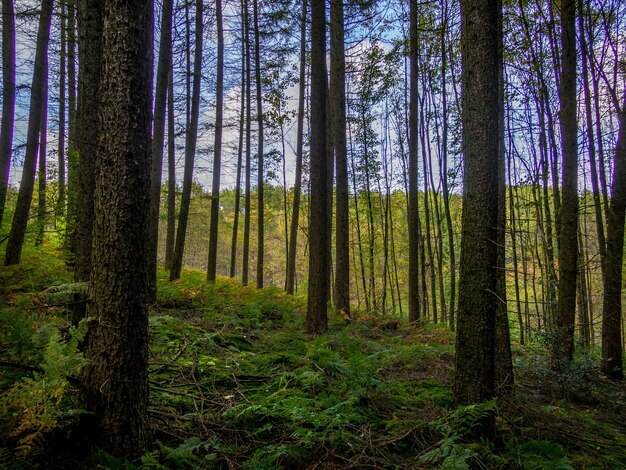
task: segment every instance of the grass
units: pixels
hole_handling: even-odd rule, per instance
[[[533,469],[618,468],[626,467],[625,387],[599,377],[592,362],[582,360],[566,377],[552,375],[546,364],[545,350],[539,345],[515,347],[517,388],[515,397],[472,407],[453,407],[454,336],[446,328],[431,325],[413,326],[398,318],[362,316],[349,325],[340,317],[332,319],[330,332],[316,339],[303,333],[304,300],[273,288],[258,290],[221,278],[210,286],[201,271],[185,271],[180,281],[169,282],[164,271],[159,272],[158,302],[150,308],[150,415],[156,443],[137,463],[122,462],[100,451],[87,455],[77,450],[76,423],[81,410],[72,376],[81,365],[67,328],[68,303],[75,287],[58,250],[28,248],[20,266],[0,271],[0,346],[5,362],[33,368],[0,367],[0,390],[12,399],[1,401],[5,411],[0,419],[0,467],[41,466],[103,468],[529,468]],[[472,442],[470,429],[482,414],[496,409],[499,442]],[[46,421],[30,412],[28,403],[15,403],[22,393],[35,393],[46,407]],[[46,388],[46,378],[55,377],[55,389]],[[23,433],[15,434],[16,425],[22,426]],[[28,437],[28,447],[19,442]]]

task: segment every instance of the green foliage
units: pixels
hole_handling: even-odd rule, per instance
[[[546,441],[531,440],[524,443],[519,447],[509,444],[508,449],[508,453],[521,467],[527,470],[572,470],[574,469],[560,447],[554,443]]]
[[[286,295],[277,288],[259,290],[222,278],[210,285],[201,271],[186,271],[180,281],[168,282],[166,272],[160,270],[158,298],[150,313],[150,415],[158,440],[139,462],[129,463],[98,450],[85,465],[90,468],[145,469],[186,468],[227,468],[235,462],[242,468],[300,468],[322,460],[332,467],[423,468],[512,468],[563,469],[596,465],[621,468],[626,435],[620,423],[605,415],[547,399],[540,388],[552,383],[564,388],[550,373],[548,352],[540,344],[516,349],[518,374],[526,374],[518,383],[518,388],[530,383],[532,400],[525,407],[513,408],[506,402],[496,410],[495,401],[453,409],[452,376],[454,358],[453,335],[444,327],[409,325],[394,317],[362,316],[347,327],[341,317],[333,317],[330,332],[313,339],[303,332],[303,299]],[[31,368],[7,367],[0,369],[0,386],[2,390],[0,428],[4,450],[0,449],[0,466],[20,468],[42,449],[47,437],[71,424],[81,404],[71,400],[73,380],[83,361],[76,348],[83,331],[67,331],[64,304],[87,287],[71,282],[71,276],[61,268],[57,279],[48,268],[56,265],[54,250],[47,247],[7,276],[4,305],[0,310],[0,345],[5,361]],[[472,434],[486,416],[495,412],[502,437],[500,447],[490,442],[472,442]],[[593,400],[603,400],[607,409],[622,411],[623,390],[602,385],[591,389]],[[581,358],[571,375],[589,384],[597,382],[589,362]]]
[[[68,339],[62,339],[59,329],[51,323],[45,323],[39,328],[29,325],[18,327],[21,332],[13,344],[15,352],[12,356],[25,360],[25,369],[30,373],[11,383],[0,398],[0,408],[4,411],[0,426],[7,431],[9,437],[15,440],[18,453],[26,454],[32,451],[49,432],[59,427],[62,420],[80,413],[79,409],[68,407],[66,401],[70,378],[78,373],[84,362],[82,354],[78,349],[78,345],[86,333],[87,323],[82,321],[78,328],[70,328]],[[32,330],[32,336],[28,339],[23,333]],[[7,385],[3,376],[2,384],[4,389]],[[15,367],[19,368],[22,363],[16,363]],[[12,381],[16,376],[10,376]]]

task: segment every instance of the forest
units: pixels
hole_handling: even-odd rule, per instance
[[[0,468],[171,469],[377,468],[510,469],[626,469],[626,386],[624,382],[624,227],[626,220],[626,1],[614,0],[1,0],[0,245]]]

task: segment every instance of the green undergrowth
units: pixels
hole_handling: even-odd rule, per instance
[[[85,286],[74,284],[59,253],[49,247],[27,253],[21,266],[1,271],[0,350],[3,356],[0,377],[2,415],[0,419],[0,468],[44,467],[55,461],[55,467],[172,469],[177,468],[436,468],[459,469],[479,468],[524,469],[624,468],[626,447],[624,386],[604,380],[584,361],[566,377],[555,376],[545,365],[545,349],[515,346],[517,392],[514,398],[464,407],[453,406],[454,335],[445,327],[429,325],[413,326],[398,318],[362,315],[348,325],[342,317],[332,317],[330,332],[316,338],[303,333],[305,301],[272,287],[259,290],[222,278],[210,285],[201,271],[186,271],[180,281],[168,282],[166,273],[160,270],[157,304],[150,306],[150,416],[156,444],[134,463],[124,462],[102,452],[72,457],[68,450],[81,411],[76,382],[83,360],[77,346],[83,331],[69,329],[67,319],[73,292],[84,290]],[[473,430],[491,413],[495,413],[499,437],[495,442],[475,441]]]

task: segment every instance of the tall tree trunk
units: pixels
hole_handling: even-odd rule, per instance
[[[74,279],[79,282],[89,281],[92,264],[92,242],[95,207],[96,165],[99,149],[99,109],[101,104],[100,87],[102,60],[102,44],[104,5],[104,0],[80,0],[78,20],[79,40],[79,55],[81,59],[78,80],[77,138],[76,147],[80,156],[78,167],[73,169],[77,172],[78,191],[82,196],[75,201],[74,209],[76,218],[74,240],[75,256],[75,264]],[[73,321],[76,325],[85,315],[85,303],[77,296],[73,311]]]
[[[302,0],[300,39],[299,91],[298,102],[297,132],[295,177],[294,188],[294,198],[290,231],[286,288],[287,293],[294,294],[294,290],[296,261],[297,237],[299,225],[301,192],[302,184],[303,137],[304,133],[306,75],[306,32],[307,0]]]
[[[148,223],[151,153],[150,142],[152,63],[152,1],[130,2],[123,0],[107,0],[104,5],[100,118],[100,144],[96,166],[95,216],[93,238],[93,257],[88,315],[94,319],[85,343],[85,355],[88,360],[83,370],[83,392],[85,407],[95,418],[96,444],[117,456],[133,458],[142,454],[151,441],[148,413],[148,334],[146,245],[148,241]]]
[[[148,302],[152,303],[156,302],[159,215],[161,203],[161,184],[164,148],[168,80],[172,67],[172,20],[173,0],[164,0],[162,5],[161,18],[161,28],[154,103],[154,117],[151,147],[152,153],[150,194],[149,231],[149,236],[146,255],[147,259],[148,285]]]
[[[560,115],[563,165],[562,172],[561,227],[559,233],[559,274],[558,297],[557,338],[554,351],[557,368],[562,360],[571,360],[573,356],[576,303],[576,290],[578,243],[577,237],[578,227],[578,202],[577,185],[578,179],[577,136],[576,56],[576,13],[575,0],[563,0],[561,4],[562,39],[562,67],[559,86],[559,95],[561,108]]]
[[[37,155],[39,144],[39,134],[42,120],[43,104],[47,91],[46,86],[46,79],[48,63],[48,47],[53,0],[42,0],[37,37],[31,93],[25,157],[17,203],[7,244],[6,251],[5,266],[19,264],[25,236],[32,199],[34,186]]]
[[[167,227],[165,257],[165,266],[167,270],[171,270],[174,251],[176,223],[176,173],[175,161],[176,157],[175,150],[175,123],[174,108],[173,71],[170,67],[168,78],[168,96],[167,100],[168,112],[168,187],[167,210]]]
[[[243,251],[242,256],[242,284],[247,286],[249,278],[249,265],[251,209],[251,108],[251,66],[250,29],[248,0],[244,0],[243,5],[243,18],[245,30],[244,39],[246,50],[246,149],[245,196]]]
[[[224,63],[224,37],[222,21],[222,4],[221,0],[216,0],[216,17],[218,41],[217,48],[217,68],[216,91],[216,109],[215,132],[212,191],[211,196],[211,208],[209,238],[209,248],[207,274],[207,281],[214,282],[216,278],[217,252],[219,210],[219,202],[222,141],[223,111]]]
[[[172,268],[170,272],[170,280],[175,280],[180,278],[182,267],[192,187],[193,169],[195,157],[197,140],[200,98],[203,36],[203,0],[197,0],[196,5],[194,62],[193,73],[193,90],[191,102],[190,120],[186,135],[185,154],[185,160],[182,192],[174,254]]]
[[[418,9],[415,0],[410,0],[410,14],[409,41],[410,53],[410,92],[409,115],[409,141],[408,196],[409,200],[408,207],[409,266],[409,284],[408,288],[409,302],[409,321],[420,321],[419,252],[419,221],[418,198],[418,75]]]
[[[57,219],[65,216],[66,202],[65,194],[66,186],[65,138],[66,126],[66,64],[67,60],[66,45],[66,8],[64,4],[61,4],[60,17],[60,25],[59,88],[59,108],[58,117],[59,121],[58,140],[58,148],[57,152],[58,160],[58,196],[56,209],[55,224]]]
[[[6,200],[11,159],[15,112],[16,72],[15,62],[16,58],[15,45],[15,29],[13,0],[2,0],[2,60],[3,92],[2,119],[0,131],[0,227],[2,222]]]
[[[335,306],[337,310],[348,314],[350,310],[349,233],[349,193],[348,172],[346,148],[346,122],[345,81],[344,19],[343,4],[342,0],[331,0],[330,11],[330,55],[331,59],[330,72],[330,101],[332,109],[331,114],[336,163],[336,237]]]
[[[495,323],[495,383],[497,396],[510,396],[513,392],[514,381],[512,359],[507,299],[506,270],[506,173],[505,150],[505,88],[503,31],[502,0],[497,0],[498,18],[497,17],[498,63],[498,151],[497,159],[498,203],[497,236],[496,240],[497,250],[497,278],[496,285],[497,305]]]
[[[46,91],[43,98],[43,109],[41,119],[41,127],[39,132],[38,185],[38,205],[37,216],[38,234],[35,242],[37,246],[43,244],[46,218],[46,195],[47,143],[48,87],[49,86],[48,79],[49,74],[46,68],[45,75],[45,87]]]
[[[260,56],[260,36],[259,23],[258,0],[253,0],[254,29],[255,39],[255,71],[256,91],[257,113],[258,137],[258,157],[257,190],[258,204],[257,213],[258,217],[257,236],[257,288],[263,288],[264,282],[264,159],[263,155],[264,149],[263,113],[262,98]]]
[[[626,210],[626,93],[625,93],[620,116],[620,127],[614,163],[614,172],[609,211],[607,215],[607,257],[605,267],[602,327],[602,371],[609,377],[615,379],[623,379],[622,346],[621,330],[622,324],[622,280],[624,229]]]
[[[241,197],[241,180],[242,166],[243,144],[245,99],[246,74],[245,59],[245,43],[244,38],[245,34],[244,29],[245,24],[242,20],[241,51],[241,84],[239,134],[237,165],[234,214],[233,229],[232,233],[230,267],[230,277],[234,278],[236,274],[237,247],[238,237],[239,217]]]
[[[499,2],[484,0],[462,0],[461,5],[461,45],[463,74],[462,79],[462,111],[464,166],[464,182],[458,316],[456,346],[455,401],[461,404],[480,403],[493,398],[495,391],[495,319],[498,308],[497,290],[498,282],[498,247],[494,242],[498,237],[500,136],[499,101],[500,47],[498,21],[501,15]],[[495,431],[495,418],[491,413],[477,431],[487,436]]]
[[[78,208],[80,187],[79,178],[79,153],[76,135],[77,127],[77,90],[76,67],[76,0],[68,0],[67,5],[67,61],[68,83],[68,144],[67,167],[67,188],[66,192],[67,200],[66,233],[66,246],[74,253],[76,242],[76,223]]]
[[[327,234],[330,222],[328,211],[328,175],[326,105],[327,82],[326,59],[326,20],[324,0],[312,0],[311,5],[311,168],[310,216],[309,233],[309,286],[306,318],[305,323],[307,331],[314,334],[325,332],[328,326],[327,305],[329,294],[329,250]]]

